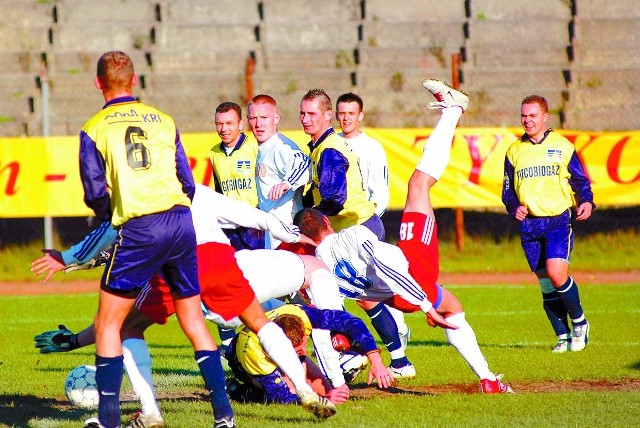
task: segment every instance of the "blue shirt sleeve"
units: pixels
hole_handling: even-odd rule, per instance
[[[336,215],[343,210],[347,197],[347,187],[346,176],[349,166],[348,160],[338,151],[332,148],[327,148],[322,152],[317,166],[319,186],[319,191],[322,199],[316,208],[324,214],[328,216]]]
[[[287,404],[292,403],[296,403],[298,399],[297,395],[292,393],[289,388],[287,383],[282,378],[278,369],[267,375],[261,375],[255,376],[255,379],[259,381],[265,392],[265,396],[268,400],[272,400],[278,403]]]
[[[593,195],[590,182],[584,170],[576,151],[575,150],[568,164],[568,172],[572,175],[569,179],[569,183],[576,196],[578,206],[585,202],[590,202],[595,210],[596,206],[593,200]]]
[[[74,245],[61,253],[64,263],[68,266],[74,264],[81,265],[96,257],[102,251],[112,246],[117,236],[117,232],[112,226],[111,221],[106,221],[101,223],[99,227],[90,232],[82,241]]]
[[[179,131],[176,131],[176,162],[177,176],[182,185],[183,192],[192,200],[195,194],[195,183],[187,157],[180,139]]]
[[[103,156],[98,150],[94,141],[82,130],[80,136],[80,175],[84,190],[84,201],[87,206],[92,209],[97,217],[102,221],[111,221],[112,214],[111,209],[110,197],[107,191],[107,185],[105,163]]]
[[[508,213],[514,216],[516,210],[520,204],[519,200],[513,188],[514,174],[514,167],[509,160],[507,156],[505,156],[504,167],[504,173],[502,193],[502,201],[505,206]]]
[[[343,310],[321,310],[317,308],[308,306],[300,305],[307,315],[312,327],[320,329],[329,330],[343,334],[349,338],[353,346],[360,348],[366,353],[376,350],[377,348],[375,340],[362,320]]]

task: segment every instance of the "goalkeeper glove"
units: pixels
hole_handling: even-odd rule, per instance
[[[79,348],[77,335],[68,330],[64,325],[60,324],[58,330],[48,331],[42,333],[34,337],[35,347],[40,349],[40,353],[63,352],[67,352]]]
[[[68,265],[64,268],[64,272],[67,273],[78,270],[86,270],[96,268],[103,265],[108,261],[111,256],[109,252],[105,250],[100,252],[95,258],[93,258],[81,265],[75,263]]]

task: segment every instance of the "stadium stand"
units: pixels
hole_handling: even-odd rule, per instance
[[[401,5],[383,0],[282,0],[276,1],[254,0],[103,0],[97,3],[78,0],[23,1],[6,0],[0,20],[0,93],[5,101],[0,112],[0,136],[41,135],[41,69],[44,62],[50,87],[51,135],[75,135],[88,114],[102,104],[98,92],[90,89],[96,60],[105,50],[120,49],[131,54],[142,81],[136,93],[143,99],[173,114],[183,132],[211,132],[213,110],[220,101],[230,100],[245,104],[248,96],[264,91],[277,97],[282,114],[281,129],[299,129],[298,107],[301,96],[312,87],[324,87],[333,98],[350,89],[365,98],[368,125],[382,127],[433,126],[435,116],[428,114],[418,82],[428,76],[451,81],[452,54],[460,54],[461,85],[472,97],[472,107],[461,122],[461,126],[519,126],[518,104],[525,95],[538,92],[548,98],[552,112],[551,126],[587,130],[635,130],[640,106],[640,50],[638,46],[640,10],[634,0],[538,0],[535,6],[510,0],[404,0]]]

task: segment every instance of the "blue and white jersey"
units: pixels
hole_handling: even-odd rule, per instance
[[[361,225],[356,225],[325,237],[316,249],[316,256],[325,263],[338,281],[340,292],[344,297],[359,300],[383,301],[397,295],[427,312],[432,306],[421,287],[408,272],[408,261],[400,249],[396,246],[380,241],[369,229]]]
[[[310,181],[311,163],[308,156],[304,154],[296,144],[282,134],[277,133],[259,145],[256,166],[256,176],[258,191],[258,205],[260,209],[274,215],[287,224],[292,224],[293,217],[302,207],[302,194],[304,186]],[[269,193],[274,186],[287,182],[291,188],[277,200],[268,199]],[[275,248],[280,244],[267,245],[267,248]]]
[[[271,214],[264,212],[245,203],[225,196],[202,184],[195,184],[195,194],[191,207],[192,216],[198,244],[214,242],[229,244],[229,240],[222,230],[240,226],[268,231],[283,242],[292,243],[300,242],[300,233],[298,227],[284,223]],[[100,252],[111,247],[118,234],[109,221],[105,221],[88,235],[79,243],[61,253],[64,263],[68,265],[75,263],[81,265],[96,257]]]

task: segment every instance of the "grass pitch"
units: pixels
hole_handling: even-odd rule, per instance
[[[448,345],[443,330],[428,327],[421,314],[408,314],[406,318],[413,331],[407,354],[419,372],[415,379],[398,383],[394,389],[384,392],[366,385],[366,377],[361,374],[352,386],[352,399],[339,407],[337,415],[325,421],[318,421],[298,406],[233,404],[239,427],[341,427],[550,426],[640,426],[640,337],[636,329],[640,322],[640,281],[636,284],[580,285],[581,296],[591,327],[590,343],[584,352],[557,355],[549,352],[554,343],[553,333],[543,312],[538,288],[532,285],[484,286],[475,285],[449,287],[462,302],[485,356],[494,372],[506,374],[504,380],[514,388],[516,395],[488,396],[480,394],[478,381],[456,351]],[[0,427],[77,427],[94,412],[71,407],[64,396],[63,386],[67,373],[76,365],[93,363],[93,346],[67,353],[41,355],[34,347],[33,336],[62,322],[74,332],[91,323],[97,304],[96,294],[15,297],[0,296],[0,312],[3,316],[0,355]],[[155,326],[148,330],[147,338],[153,358],[154,376],[167,427],[210,427],[212,423],[210,406],[203,396],[204,392],[191,349],[174,318],[165,326]],[[126,380],[123,386],[123,421],[138,409]],[[352,302],[347,303],[354,314],[362,315]],[[211,333],[216,335],[215,326],[211,325]]]

